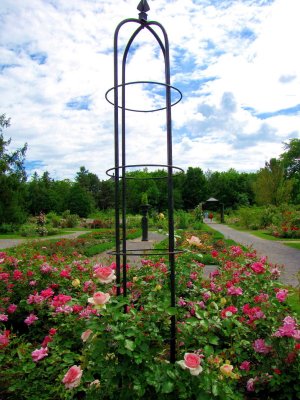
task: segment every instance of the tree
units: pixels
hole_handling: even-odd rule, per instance
[[[70,188],[70,189],[67,201],[67,204],[68,208],[72,214],[76,214],[80,217],[82,217],[86,218],[91,212],[93,208],[94,203],[91,194],[86,191],[80,184],[76,183]]]
[[[67,193],[58,193],[56,189],[57,184],[50,176],[49,172],[45,171],[40,178],[36,172],[35,172],[32,177],[31,181],[27,183],[27,205],[29,213],[33,215],[37,215],[41,212],[47,213],[51,211],[57,212],[59,213],[65,210],[65,208],[62,209],[61,204],[61,194],[65,197]]]
[[[283,203],[288,203],[291,197],[293,186],[293,181],[285,178],[285,171],[283,163],[279,160],[273,157],[270,161],[265,163],[265,167],[259,170],[256,180],[253,185],[255,196],[256,201],[258,205],[266,205],[271,204],[277,206]]]
[[[103,202],[101,198],[102,193],[101,192],[101,183],[97,175],[88,171],[84,166],[81,166],[79,172],[77,172],[75,180],[85,191],[91,194],[94,200],[96,207],[101,208],[102,208]]]
[[[7,119],[5,113],[0,116],[0,189],[1,187],[0,196],[0,224],[6,223],[7,224],[13,224],[18,225],[24,222],[26,218],[24,203],[24,199],[26,176],[24,163],[27,147],[27,143],[21,148],[9,153],[7,149],[11,142],[11,139],[5,140],[3,134],[3,129],[10,127],[10,118]]]
[[[207,200],[207,181],[202,169],[198,167],[194,168],[193,167],[189,167],[186,173],[185,178],[183,184],[183,189],[182,196],[184,207],[186,210],[190,209],[194,209],[198,204]]]
[[[235,208],[241,205],[247,205],[252,204],[254,200],[254,196],[252,187],[252,183],[256,174],[240,173],[232,168],[227,171],[221,172],[214,172],[208,171],[206,175],[208,182],[208,189],[209,197],[217,198],[220,202],[224,204],[225,208]]]
[[[293,188],[291,196],[292,200],[295,204],[300,204],[300,139],[294,138],[288,142],[284,144],[285,152],[279,156],[283,164],[285,172],[286,179],[293,179]]]

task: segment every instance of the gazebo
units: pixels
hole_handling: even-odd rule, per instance
[[[224,204],[217,199],[211,197],[203,203],[203,209],[208,208],[211,206],[217,207],[218,210],[219,208],[220,213],[220,217],[221,223],[224,223]]]

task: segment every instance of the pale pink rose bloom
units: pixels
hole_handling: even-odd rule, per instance
[[[81,338],[83,342],[86,342],[93,331],[90,329],[89,329],[85,331],[81,334]]]
[[[223,364],[220,368],[221,373],[226,376],[230,376],[231,375],[233,370],[233,366],[229,364]]]
[[[104,308],[106,303],[110,300],[110,296],[109,293],[97,292],[96,293],[95,292],[93,296],[94,297],[88,298],[88,302],[98,307],[102,307]]]
[[[279,302],[283,302],[285,301],[288,294],[288,290],[284,289],[280,289],[276,294],[276,298],[277,298]]]
[[[187,242],[191,245],[198,246],[198,247],[202,245],[201,241],[198,237],[194,236],[190,236],[192,237],[189,239],[187,239]]]
[[[75,365],[71,367],[65,375],[62,381],[67,389],[71,389],[76,387],[79,386],[83,371],[82,371],[80,366]]]
[[[273,335],[273,336],[280,337],[292,337],[296,339],[296,340],[300,339],[300,330],[295,329],[297,328],[297,326],[296,322],[293,317],[288,316],[284,318],[283,322],[283,326],[279,327],[279,328]]]
[[[281,271],[276,267],[275,267],[270,270],[270,271],[273,277],[273,278],[277,278],[281,275]]]
[[[246,386],[248,391],[251,392],[253,392],[255,389],[255,383],[256,379],[254,378],[250,378],[247,382]]]
[[[38,362],[39,361],[47,356],[48,356],[48,348],[46,347],[42,347],[42,348],[34,350],[31,354],[32,358],[34,362]]]
[[[253,346],[254,350],[259,353],[266,354],[270,352],[271,348],[271,346],[266,345],[264,339],[258,339],[254,341]]]
[[[38,317],[35,315],[31,313],[24,321],[28,326],[33,324],[37,319],[38,321]]]
[[[243,294],[243,290],[239,287],[232,286],[227,289],[227,294],[230,295],[241,295]]]
[[[110,283],[116,279],[115,272],[112,268],[108,267],[99,267],[94,270],[94,276],[98,278],[101,283]]]
[[[189,369],[191,375],[199,375],[202,371],[203,369],[200,364],[201,362],[201,356],[197,354],[193,353],[185,353],[184,358],[184,360],[182,360],[178,361],[178,364],[184,369]]]
[[[0,320],[1,322],[5,322],[8,321],[8,315],[6,314],[0,314]]]

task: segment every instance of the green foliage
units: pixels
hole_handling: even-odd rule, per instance
[[[3,129],[10,127],[10,119],[6,119],[5,113],[4,115],[0,115],[0,188],[1,186],[0,195],[0,224],[5,223],[11,223],[15,225],[18,225],[22,223],[26,220],[26,214],[24,204],[24,195],[26,176],[24,163],[27,147],[26,143],[21,149],[19,149],[9,153],[7,149],[11,142],[11,140],[5,140],[3,134]]]
[[[73,228],[77,226],[79,222],[79,216],[76,214],[71,214],[70,210],[67,210],[63,212],[62,216],[63,218],[60,223],[62,228]]]
[[[3,234],[12,233],[16,231],[16,226],[13,224],[7,223],[3,223],[1,224],[0,225],[0,233]]]
[[[90,193],[89,193],[77,183],[70,188],[67,201],[68,206],[68,210],[70,210],[71,214],[76,214],[81,217],[86,217],[92,212],[94,205],[93,199]]]
[[[284,165],[281,161],[274,158],[273,157],[270,161],[265,163],[265,167],[258,172],[257,177],[253,185],[255,196],[256,201],[258,205],[265,205],[270,204],[278,206],[283,203],[288,203],[291,198],[291,194],[293,189],[293,180],[285,179]]]
[[[183,191],[182,196],[185,210],[189,210],[193,209],[200,203],[207,199],[207,182],[204,174],[200,167],[195,168],[189,167],[186,173],[183,185]]]

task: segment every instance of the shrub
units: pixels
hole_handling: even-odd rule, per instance
[[[32,224],[25,224],[21,226],[19,230],[20,235],[26,237],[31,237],[36,236],[37,232],[36,231],[36,225]]]
[[[6,223],[2,223],[0,226],[0,233],[2,234],[13,233],[16,229],[16,228],[14,224]]]

